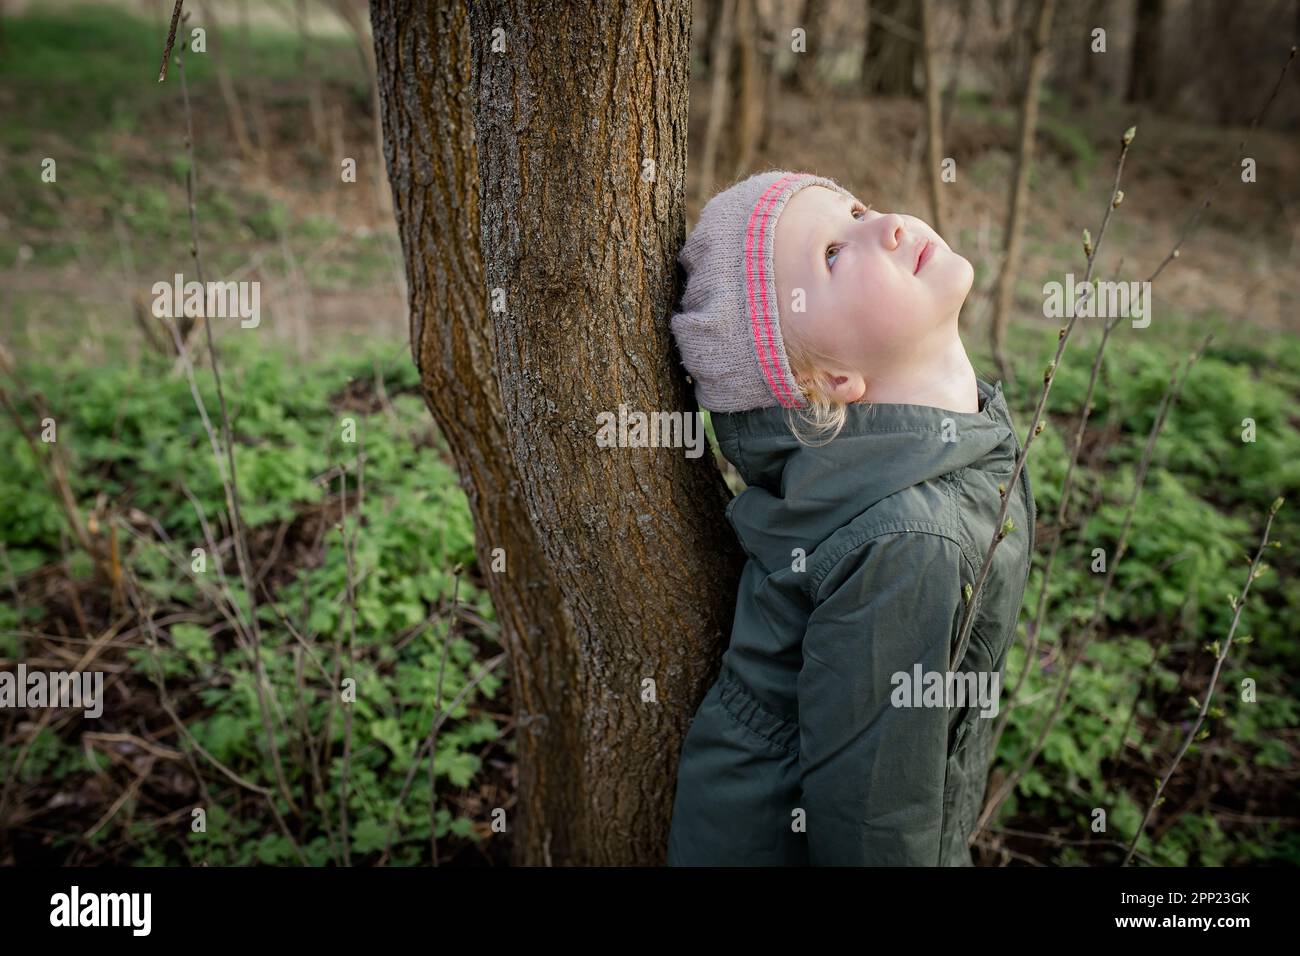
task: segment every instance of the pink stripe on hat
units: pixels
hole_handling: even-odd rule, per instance
[[[764,266],[764,250],[767,224],[771,208],[789,183],[804,177],[796,174],[784,177],[768,187],[754,206],[748,223],[746,245],[746,276],[752,334],[759,359],[772,392],[783,406],[790,407],[796,405],[776,351],[766,293],[767,276]],[[757,299],[755,292],[755,251],[758,255],[757,272],[762,298],[762,314],[764,329],[760,332]],[[759,248],[755,250],[754,233],[761,212],[762,220],[758,225],[759,235]],[[763,337],[765,331],[768,349],[764,350]]]
[[[769,310],[767,292],[767,276],[765,266],[769,258],[765,245],[769,232],[766,225],[773,207],[779,202],[782,195],[794,191],[784,188],[774,195],[764,210],[762,221],[759,226],[759,247],[758,251],[759,273],[759,286],[763,303],[763,317],[773,364],[786,399],[782,404],[788,407],[796,407],[799,403],[795,397],[793,388],[784,373],[785,366],[773,340],[773,324]],[[809,175],[803,174],[793,177],[795,183],[815,178]],[[775,335],[780,338],[779,326]]]

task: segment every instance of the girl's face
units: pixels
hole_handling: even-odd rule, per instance
[[[780,314],[787,328],[793,325],[802,344],[826,357],[819,362],[847,401],[856,401],[863,392],[856,384],[891,366],[925,358],[917,352],[935,348],[955,331],[958,313],[973,281],[973,268],[967,260],[953,252],[931,227],[916,217],[869,210],[857,200],[819,185],[797,191],[785,205],[776,225],[773,259]]]

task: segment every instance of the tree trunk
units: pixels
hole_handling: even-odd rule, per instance
[[[506,817],[516,863],[602,865],[663,863],[680,743],[726,643],[741,557],[722,519],[728,493],[709,455],[688,459],[681,448],[603,448],[596,445],[597,412],[691,409],[695,405],[672,350],[667,320],[674,301],[674,259],[683,238],[689,27],[687,0],[626,0],[594,8],[581,19],[540,0],[492,0],[470,5],[374,0],[372,7],[387,161],[408,276],[412,345],[427,402],[454,454],[476,523],[476,551],[494,602],[511,665],[519,778],[518,802]],[[495,548],[506,551],[507,570],[491,572]]]
[[[763,135],[764,115],[764,85],[760,76],[760,60],[757,39],[759,24],[753,0],[741,0],[737,4],[734,23],[735,53],[734,81],[732,86],[733,96],[730,114],[734,120],[734,135],[731,167],[733,179],[742,177],[751,171],[758,144]]]
[[[368,77],[375,76],[377,71],[376,54],[372,43],[366,36],[363,6],[356,5],[355,0],[334,0],[333,9],[348,28],[363,60],[363,66]],[[378,88],[372,81],[370,90],[372,105],[372,126],[375,160],[376,164],[382,167],[384,150]],[[382,214],[388,214],[390,201],[389,190],[382,180],[384,172],[381,168],[372,178],[374,185],[378,211]]]
[[[761,152],[770,148],[773,132],[776,127],[774,120],[777,102],[783,82],[780,51],[783,40],[779,11],[767,5],[756,4],[757,33],[762,39],[760,46],[760,72],[766,78],[762,81],[764,98],[761,110],[761,132],[758,139],[757,149]]]
[[[922,34],[922,52],[926,99],[927,141],[927,182],[931,208],[932,226],[940,236],[946,235],[945,220],[941,193],[942,187],[941,179],[942,145],[940,94],[938,87],[934,59],[935,29],[935,15],[933,0],[920,0],[920,15]]]
[[[1300,46],[1300,3],[1295,4],[1295,15],[1293,31],[1293,45]],[[1294,85],[1300,86],[1300,70],[1291,70]]]
[[[1019,146],[1015,164],[1004,241],[1004,254],[996,286],[991,334],[992,348],[1001,379],[1011,382],[1011,368],[1005,353],[1005,339],[1014,287],[1028,182],[1033,160],[1033,151],[1038,109],[1038,92],[1046,65],[1046,53],[1050,32],[1054,0],[1040,0],[1035,19],[1032,44],[1019,119]]]
[[[1009,105],[1023,97],[1023,87],[1018,84],[1027,71],[1026,34],[1025,25],[1030,22],[1038,0],[989,0],[989,7],[995,33],[998,37],[997,48],[1000,68],[992,73],[995,101],[1000,105]]]
[[[805,30],[806,47],[804,52],[795,54],[793,68],[786,78],[786,86],[806,95],[816,95],[822,90],[818,70],[818,63],[824,51],[823,47],[825,34],[821,26],[826,12],[824,0],[804,0],[804,5],[795,25]]]
[[[859,84],[861,93],[865,96],[873,93],[877,80],[877,73],[873,54],[872,41],[873,24],[872,19],[872,0],[864,0],[864,22],[862,56],[860,65]]]
[[[711,59],[715,66],[710,75],[710,98],[698,186],[698,200],[701,207],[711,195],[725,120],[728,113],[728,87],[730,80],[730,66],[737,0],[721,0],[715,15],[710,45],[714,48]]]
[[[1068,91],[1073,105],[1077,108],[1085,110],[1090,108],[1099,97],[1097,87],[1099,76],[1097,69],[1097,57],[1105,55],[1092,52],[1092,30],[1107,23],[1106,8],[1106,0],[1089,0],[1085,9],[1082,33],[1083,39],[1075,41],[1076,70],[1074,82],[1070,84]]]
[[[1211,56],[1219,61],[1219,74],[1215,77],[1214,90],[1215,122],[1221,126],[1241,124],[1243,120],[1240,110],[1244,93],[1239,78],[1250,68],[1242,54],[1246,52],[1239,43],[1234,43],[1234,22],[1240,9],[1236,3],[1221,3],[1211,7],[1212,26],[1207,35],[1214,37]],[[1168,91],[1168,84],[1162,83],[1152,96],[1158,107],[1166,107],[1163,95]]]
[[[712,79],[713,68],[713,46],[719,23],[719,11],[726,0],[695,0],[692,19],[692,31],[693,41],[698,30],[700,61],[703,68],[701,75]]]
[[[1128,88],[1126,98],[1127,102],[1154,102],[1159,93],[1161,24],[1163,13],[1163,0],[1138,0],[1131,57]]]
[[[872,92],[881,94],[912,97],[916,92],[914,73],[917,48],[920,40],[919,0],[876,0],[871,9],[868,36],[868,57],[872,79]]]
[[[973,11],[973,3],[962,4],[958,37],[952,57],[952,73],[942,99],[941,128],[941,137],[946,139],[950,126],[952,114],[960,83],[965,55],[971,31],[971,19]]]
[[[205,0],[201,5],[207,32],[206,39],[210,57],[216,68],[218,87],[230,121],[231,133],[238,147],[242,161],[251,164],[258,159],[248,132],[248,127],[238,94],[227,68],[220,26],[214,14],[210,3]],[[262,161],[266,158],[267,144],[262,142]]]

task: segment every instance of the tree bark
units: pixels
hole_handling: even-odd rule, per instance
[[[517,721],[518,801],[506,816],[516,863],[570,865],[662,864],[681,741],[726,643],[741,557],[722,519],[729,493],[708,454],[692,460],[679,448],[600,448],[595,441],[598,411],[695,409],[671,345],[667,321],[675,298],[674,261],[684,234],[684,187],[689,58],[689,4],[684,0],[622,0],[577,16],[539,0],[493,0],[470,5],[374,0],[372,7],[387,161],[408,279],[412,346],[427,402],[455,457],[476,524],[476,552],[494,603],[510,664]],[[491,573],[494,548],[506,549],[507,570]]]
[[[1004,241],[1004,253],[995,293],[993,321],[991,327],[991,345],[1001,378],[1008,383],[1011,379],[1011,368],[1005,353],[1005,339],[1014,287],[1029,176],[1032,168],[1034,141],[1037,121],[1039,88],[1046,65],[1046,55],[1055,0],[1040,0],[1035,19],[1032,44],[1019,119],[1019,145],[1014,169]]]

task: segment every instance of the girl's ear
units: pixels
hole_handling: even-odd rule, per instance
[[[862,398],[866,389],[865,380],[861,374],[852,371],[838,372],[824,371],[822,375],[828,391],[840,401],[846,404],[856,402]]]

